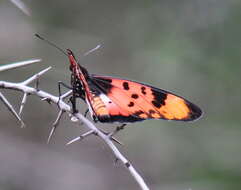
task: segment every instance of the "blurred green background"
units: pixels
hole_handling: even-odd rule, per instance
[[[72,49],[85,67],[92,73],[110,75],[137,80],[177,93],[200,106],[205,113],[200,120],[191,123],[177,122],[169,122],[161,120],[147,121],[128,125],[124,131],[120,132],[117,136],[126,145],[119,148],[141,174],[151,189],[174,190],[220,190],[241,189],[241,97],[240,73],[241,69],[241,0],[235,0],[158,0],[121,1],[95,0],[76,0],[24,1],[31,12],[31,17],[25,14],[8,0],[1,0],[0,5],[0,40],[1,46],[0,65],[32,58],[43,58],[42,62],[25,67],[0,73],[0,80],[19,82],[49,66],[54,67],[40,79],[40,88],[57,95],[57,80],[69,83],[70,77],[67,58],[55,49],[34,37],[34,33],[39,33],[64,48]],[[22,118],[28,126],[21,130],[18,123],[8,111],[4,105],[0,102],[0,189],[36,189],[106,189],[140,189],[129,173],[121,164],[114,164],[114,157],[108,147],[98,138],[90,137],[66,148],[64,144],[74,137],[86,131],[86,127],[70,122],[69,117],[65,115],[50,145],[46,144],[47,137],[58,111],[56,106],[47,104],[36,97],[29,96]],[[6,90],[0,90],[18,110],[22,93]],[[101,43],[103,47],[87,57],[81,57],[83,53]],[[110,130],[114,126],[99,124],[101,128]],[[78,107],[84,112],[86,105],[80,102]]]

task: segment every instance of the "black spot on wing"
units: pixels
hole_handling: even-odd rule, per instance
[[[157,113],[152,109],[150,109],[149,112],[149,114],[152,114]]]
[[[146,87],[142,86],[141,89],[142,94],[145,95],[146,93]]]
[[[140,110],[141,111],[137,111],[133,114],[139,116],[144,113],[144,112]]]
[[[134,99],[137,99],[139,96],[137,94],[133,94],[130,96]]]
[[[159,108],[163,105],[165,105],[165,101],[167,97],[167,94],[160,92],[154,89],[151,89],[154,100],[153,99],[152,103],[155,107]]]
[[[128,107],[133,107],[134,106],[134,102],[130,102],[128,105]]]
[[[123,84],[122,84],[124,89],[127,90],[129,90],[129,86],[128,82],[123,82]]]

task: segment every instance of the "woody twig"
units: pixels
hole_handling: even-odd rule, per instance
[[[65,103],[61,97],[55,96],[38,88],[27,86],[34,81],[38,80],[44,73],[48,71],[52,67],[49,67],[36,74],[24,81],[19,83],[16,83],[4,81],[0,81],[0,88],[9,89],[20,91],[24,94],[19,113],[21,114],[24,108],[24,106],[27,100],[27,95],[34,95],[39,97],[43,100],[47,100],[48,103],[53,103],[59,106],[60,111],[49,137],[50,138],[59,123],[62,114],[66,112],[70,115],[76,117],[78,121],[85,124],[90,131],[82,135],[82,138],[86,137],[93,134],[101,138],[109,147],[112,151],[116,158],[116,160],[119,160],[127,169],[136,181],[140,187],[140,188],[144,190],[148,190],[150,188],[146,184],[142,177],[128,160],[128,159],[123,156],[114,143],[112,137],[96,127],[93,123],[81,114],[79,113],[72,113],[71,107],[66,103]],[[13,107],[9,102],[2,99],[7,99],[1,94],[0,98],[4,103],[8,102],[8,108]],[[11,111],[21,122],[22,120],[17,112]],[[18,64],[11,68],[19,67]],[[5,67],[4,71],[5,70],[10,69]],[[69,92],[65,94],[67,96]],[[0,69],[1,72],[1,66]]]

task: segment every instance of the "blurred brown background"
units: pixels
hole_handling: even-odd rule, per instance
[[[152,84],[158,87],[172,91],[192,101],[204,110],[204,117],[193,123],[158,121],[148,121],[129,125],[117,137],[126,145],[119,148],[141,174],[151,189],[174,190],[220,190],[241,189],[241,120],[240,116],[241,108],[240,62],[241,58],[241,0],[184,0],[160,1],[142,0],[137,1],[79,0],[24,1],[31,11],[31,16],[26,15],[8,0],[1,0],[0,5],[0,65],[35,58],[43,58],[42,62],[25,67],[0,73],[0,80],[19,82],[49,66],[54,67],[40,79],[40,88],[57,95],[57,80],[69,83],[70,75],[67,58],[55,49],[34,37],[34,33],[39,33],[64,48],[71,48],[84,66],[92,73],[104,74],[128,78]],[[135,189],[139,188],[131,176],[121,164],[114,165],[114,156],[106,145],[99,138],[91,137],[67,147],[64,144],[87,129],[70,122],[68,116],[64,117],[50,145],[45,144],[52,124],[58,114],[56,106],[41,102],[39,98],[30,95],[22,116],[28,127],[21,130],[17,122],[2,103],[0,103],[0,189],[13,190],[74,189]],[[0,90],[18,110],[22,94],[14,91]],[[103,44],[102,48],[87,57],[80,57],[84,53],[98,44]],[[100,125],[103,129],[111,129],[112,125]],[[87,106],[80,102],[80,108],[83,112]]]

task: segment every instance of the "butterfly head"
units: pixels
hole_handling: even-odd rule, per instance
[[[70,70],[73,71],[73,69],[77,67],[78,65],[76,61],[76,59],[73,52],[69,49],[66,50],[70,63]]]
[[[70,63],[70,71],[75,72],[78,70],[82,70],[80,71],[85,75],[83,76],[87,77],[89,76],[88,71],[77,62],[73,52],[69,49],[66,50],[67,52]]]
[[[69,56],[73,56],[75,59],[74,53],[69,49],[67,49],[66,51],[68,55]]]

